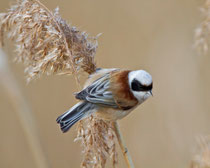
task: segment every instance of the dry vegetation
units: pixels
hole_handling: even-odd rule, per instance
[[[210,137],[202,137],[200,138],[199,139],[199,143],[198,141],[199,146],[198,153],[197,153],[192,161],[191,168],[210,168]]]
[[[208,52],[209,48],[210,28],[210,0],[206,0],[206,1],[203,7],[200,9],[203,15],[204,19],[200,25],[195,29],[195,44],[194,44],[196,48],[200,54],[206,54]]]
[[[19,2],[15,5],[6,13],[2,13],[0,16],[0,26],[1,30],[0,37],[0,44],[3,45],[5,33],[7,33],[8,37],[14,41],[15,43],[17,55],[16,60],[25,64],[25,72],[27,73],[27,77],[28,81],[44,73],[51,74],[60,73],[75,74],[82,69],[86,72],[91,73],[95,71],[95,65],[94,58],[97,46],[97,40],[93,37],[89,37],[87,33],[79,31],[76,27],[68,25],[65,20],[60,17],[58,12],[58,8],[53,12],[50,11],[43,5],[38,1],[34,0],[25,0]]]
[[[6,36],[15,42],[17,56],[15,59],[19,62],[24,63],[27,76],[27,82],[43,74],[73,74],[75,77],[78,85],[80,85],[79,80],[79,73],[82,71],[90,74],[94,72],[96,68],[94,57],[97,49],[97,37],[89,37],[88,34],[79,30],[75,27],[70,25],[59,16],[58,8],[53,12],[49,11],[44,5],[37,0],[25,0],[17,2],[7,13],[0,13],[0,47],[4,46],[4,41]],[[82,141],[84,157],[81,167],[87,168],[91,167],[105,167],[107,159],[110,157],[115,168],[117,164],[116,139],[115,130],[112,123],[103,121],[93,117],[91,117],[81,121],[78,125],[78,134],[76,140]],[[198,27],[195,32],[195,47],[202,53],[206,53],[209,49],[210,25],[210,0],[207,0],[202,10],[204,16],[204,20]],[[210,168],[210,144],[209,137],[200,139],[200,150],[193,160],[191,166],[193,168]]]
[[[204,19],[200,24],[195,30],[195,36],[194,34],[195,40],[195,46],[198,51],[199,54],[205,54],[209,53],[209,49],[210,41],[209,42],[210,36],[210,0],[206,0],[205,3],[201,9],[200,9],[204,18]],[[208,135],[207,137],[203,137],[199,138],[198,144],[199,150],[197,154],[194,157],[191,163],[191,168],[210,168],[210,138]]]
[[[58,8],[53,12],[49,11],[42,3],[37,0],[22,0],[15,5],[6,13],[0,13],[0,43],[2,47],[4,44],[4,39],[6,35],[15,42],[17,56],[15,59],[19,62],[24,63],[28,81],[40,76],[42,74],[73,74],[75,77],[78,85],[80,85],[79,80],[79,73],[81,70],[90,74],[94,72],[96,68],[94,57],[97,49],[97,37],[89,37],[87,33],[82,32],[75,27],[70,25],[59,16]],[[114,130],[111,123],[92,117],[81,121],[78,127],[78,135],[76,140],[81,140],[84,150],[84,158],[81,167],[105,167],[106,161],[110,157],[115,168],[117,162],[116,141]]]
[[[83,147],[83,151],[85,155],[81,167],[91,167],[89,168],[96,167],[105,167],[106,162],[108,157],[110,157],[112,161],[113,167],[115,167],[117,163],[117,156],[115,140],[115,135],[113,127],[111,122],[105,122],[96,118],[92,117],[88,117],[90,118],[83,120],[85,121],[80,121],[79,125],[78,126],[78,134],[76,139],[74,140],[81,140],[82,142]]]

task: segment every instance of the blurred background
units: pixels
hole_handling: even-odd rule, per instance
[[[51,10],[59,6],[61,16],[74,25],[94,36],[103,32],[99,39],[99,47],[96,56],[96,60],[99,67],[113,68],[114,67],[132,69],[146,69],[153,77],[154,83],[153,96],[120,122],[121,129],[134,162],[136,168],[185,168],[190,167],[190,162],[197,151],[197,137],[210,134],[210,87],[210,55],[199,56],[193,48],[193,39],[195,27],[203,20],[198,8],[205,2],[201,0],[134,0],[130,1],[124,0],[64,0],[60,1],[52,0],[41,1]],[[4,49],[7,54],[10,67],[23,95],[34,114],[39,130],[42,147],[52,168],[78,168],[82,159],[80,143],[73,141],[76,136],[75,126],[66,135],[61,132],[55,121],[58,116],[76,103],[73,93],[77,91],[74,78],[70,76],[45,76],[27,85],[24,74],[24,68],[22,64],[14,64],[13,59],[15,54],[12,45],[8,44]],[[21,124],[8,92],[0,85],[0,164],[0,168],[8,168],[12,167],[21,168],[33,168],[37,167]],[[14,1],[0,0],[0,12],[5,12]],[[119,167],[126,168],[125,162],[119,152]]]

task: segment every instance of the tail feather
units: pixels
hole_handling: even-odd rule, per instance
[[[58,117],[56,121],[60,124],[61,129],[63,132],[67,132],[75,123],[89,115],[91,112],[95,107],[95,105],[91,103],[85,102],[80,102],[78,103],[70,109],[60,116]]]

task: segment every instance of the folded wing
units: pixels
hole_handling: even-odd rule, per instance
[[[83,90],[81,92],[77,93],[75,97],[78,99],[83,100],[96,104],[103,106],[107,106],[113,108],[118,108],[118,106],[115,101],[113,97],[113,95],[109,88],[110,86],[110,73],[107,73],[95,81],[93,83]]]

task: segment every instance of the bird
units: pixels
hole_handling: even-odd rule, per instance
[[[126,116],[132,111],[139,105],[149,98],[152,94],[153,82],[152,77],[149,73],[144,70],[134,70],[120,69],[116,68],[108,69],[97,68],[95,72],[89,76],[86,82],[83,89],[79,92],[75,93],[75,98],[79,100],[79,102],[56,119],[57,123],[61,125],[60,126],[62,132],[66,132],[77,122],[83,119],[92,115],[98,118],[103,119],[109,121],[115,121],[121,119]]]

